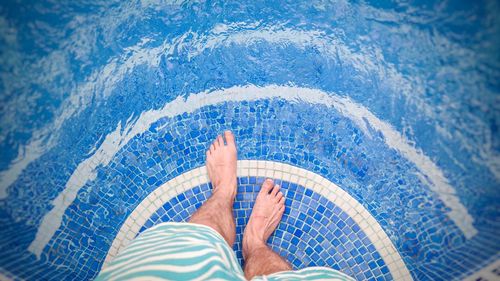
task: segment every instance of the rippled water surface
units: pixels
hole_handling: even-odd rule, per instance
[[[0,266],[0,278],[90,280],[97,275],[121,225],[139,203],[158,186],[179,175],[204,164],[205,149],[216,135],[226,129],[234,130],[239,146],[239,159],[255,159],[285,163],[314,172],[339,186],[371,213],[387,235],[415,280],[445,280],[465,278],[500,258],[500,144],[498,133],[500,118],[500,3],[493,1],[142,1],[5,1],[0,4]],[[296,265],[316,265],[310,256]],[[361,280],[352,266],[344,270]]]

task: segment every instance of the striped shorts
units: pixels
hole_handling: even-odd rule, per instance
[[[203,225],[188,223],[177,223],[169,222],[156,225],[140,234],[130,245],[117,255],[107,267],[102,269],[96,280],[232,280],[246,280],[242,269],[234,252],[225,241],[221,235],[211,228]],[[284,271],[265,276],[258,276],[251,280],[353,280],[352,278],[338,271],[323,267],[313,267],[295,271]]]

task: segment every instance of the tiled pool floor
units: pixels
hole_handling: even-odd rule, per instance
[[[237,237],[234,247],[237,257],[242,265],[242,235],[261,185],[265,178],[274,176],[286,198],[285,204],[286,208],[283,219],[269,241],[271,247],[283,256],[297,269],[313,266],[327,266],[339,270],[360,280],[411,280],[406,267],[392,244],[372,217],[350,197],[336,186],[325,179],[310,172],[287,165],[265,161],[239,161],[239,175],[255,173],[261,176],[239,176],[238,181],[238,191],[234,205]],[[182,175],[157,189],[137,207],[122,227],[114,243],[108,256],[108,260],[128,244],[131,238],[148,228],[162,222],[185,222],[211,194],[211,186],[202,167]]]
[[[161,221],[184,221],[211,192],[203,171],[206,150],[216,136],[225,130],[234,131],[238,148],[240,191],[235,207],[239,240],[260,181],[267,176],[283,183],[288,211],[270,243],[297,268],[315,264],[335,267],[359,279],[429,280],[500,279],[500,63],[498,47],[500,31],[500,0],[472,1],[370,1],[187,1],[5,0],[0,2],[0,280],[93,280],[110,259],[142,230]],[[234,245],[239,257],[240,245]]]
[[[305,187],[281,181],[282,190],[286,198],[286,209],[282,220],[274,234],[270,239],[270,244],[272,248],[286,258],[296,269],[311,266],[330,266],[354,277],[359,280],[372,278],[391,279],[389,271],[380,255],[370,241],[355,222],[343,211],[325,198]],[[206,184],[196,187],[177,196],[164,205],[149,219],[141,230],[163,221],[187,221],[191,215],[211,193],[211,187]],[[236,223],[237,238],[234,247],[238,258],[242,265],[242,234],[251,212],[256,197],[260,188],[261,178],[249,177],[251,178],[240,178],[238,193],[234,207]]]
[[[229,128],[235,133],[238,146],[238,171],[241,193],[235,206],[240,234],[260,180],[268,176],[287,185],[288,209],[282,225],[270,242],[291,261],[296,268],[316,264],[323,264],[337,268],[362,280],[373,278],[387,280],[450,280],[474,272],[494,259],[497,247],[492,225],[494,217],[474,213],[476,209],[468,209],[477,220],[473,224],[480,233],[469,240],[464,234],[470,231],[470,221],[456,219],[462,201],[453,200],[458,195],[437,192],[439,186],[429,186],[425,180],[436,175],[433,169],[423,170],[411,159],[386,144],[387,138],[378,131],[360,131],[355,120],[342,116],[336,109],[325,106],[295,103],[279,99],[265,99],[241,103],[223,102],[208,106],[202,104],[191,112],[173,116],[152,110],[129,124],[119,125],[96,146],[91,156],[80,156],[74,140],[69,140],[43,157],[38,166],[25,172],[12,188],[14,199],[3,201],[5,213],[1,216],[0,242],[8,246],[0,260],[6,270],[27,279],[92,279],[106,263],[145,227],[164,220],[182,221],[186,219],[209,194],[208,180],[204,171],[205,151],[217,134]],[[60,178],[44,177],[39,169],[49,172],[60,171]],[[222,92],[211,97],[216,101],[223,99],[228,93]],[[33,198],[45,198],[45,204],[33,204]],[[60,158],[59,152],[79,159]],[[60,167],[61,161],[70,165]],[[273,92],[271,87],[262,93]]]

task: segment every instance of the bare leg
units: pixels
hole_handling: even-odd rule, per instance
[[[233,204],[236,193],[237,182],[236,169],[236,163],[237,159],[236,150],[236,146],[233,134],[229,131],[225,131],[224,135],[227,144],[224,144],[224,139],[219,135],[206,153],[206,165],[213,188],[212,196],[192,215],[189,222],[205,225],[212,228],[222,235],[231,248],[235,241],[235,221],[233,213]]]
[[[255,276],[266,275],[281,271],[292,270],[290,264],[267,246],[267,241],[278,225],[281,219],[285,209],[284,202],[285,199],[277,184],[276,186],[271,179],[266,179],[261,188],[252,211],[252,213],[244,232],[243,243],[243,255],[245,262],[245,267],[244,269],[245,277],[249,280]]]

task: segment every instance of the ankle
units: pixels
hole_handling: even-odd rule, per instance
[[[220,189],[218,190],[224,189],[228,189],[232,190],[236,188],[237,186],[237,181],[236,176],[230,178],[220,182],[215,185],[217,186],[214,186],[215,190]]]
[[[233,203],[236,195],[236,183],[232,184],[222,184],[213,189],[212,196],[212,197],[221,199],[221,200],[230,202]],[[231,186],[231,189],[226,187]]]
[[[250,257],[255,253],[264,249],[267,249],[268,247],[266,242],[259,239],[256,239],[244,237],[243,240],[243,258],[246,260]]]

